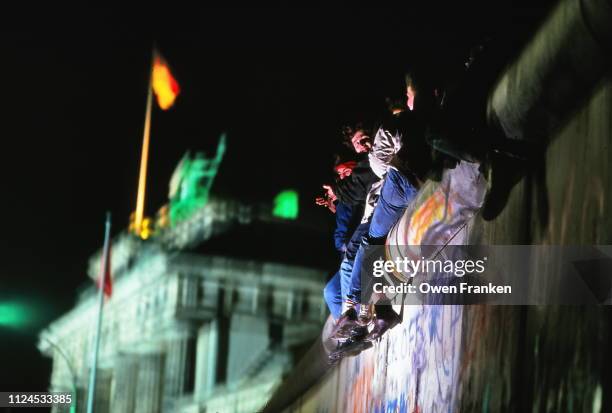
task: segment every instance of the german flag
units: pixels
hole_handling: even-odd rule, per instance
[[[173,76],[167,63],[160,53],[156,51],[154,55],[154,59],[152,73],[152,87],[159,105],[162,110],[167,110],[173,105],[180,91],[179,84]]]

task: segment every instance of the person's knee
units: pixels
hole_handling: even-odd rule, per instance
[[[332,300],[335,294],[335,290],[333,280],[330,280],[325,286],[323,290],[323,294],[325,299],[328,303]]]
[[[371,226],[367,234],[363,238],[361,244],[362,247],[366,248],[370,245],[379,245],[382,239],[383,244],[389,231],[388,224],[382,221],[377,225]]]

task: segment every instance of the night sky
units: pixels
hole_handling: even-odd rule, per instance
[[[524,2],[512,4],[495,2],[453,10],[437,5],[428,10],[372,9],[353,10],[329,9],[170,10],[170,5],[143,14],[124,10],[36,10],[36,15],[21,13],[12,19],[11,30],[6,29],[1,38],[0,132],[2,136],[2,255],[0,274],[0,303],[22,302],[33,310],[33,321],[20,330],[0,326],[1,390],[42,391],[48,387],[50,363],[35,349],[37,331],[72,307],[76,289],[88,281],[85,276],[87,259],[102,244],[104,211],[112,210],[114,234],[126,227],[130,212],[134,209],[151,48],[154,41],[168,61],[183,90],[174,108],[167,112],[153,111],[147,209],[150,214],[166,202],[169,177],[186,149],[212,151],[222,130],[228,132],[228,149],[213,191],[248,202],[271,200],[282,188],[296,188],[301,195],[301,207],[320,217],[322,230],[330,231],[334,220],[312,201],[327,180],[338,143],[338,131],[344,120],[358,112],[371,114],[384,109],[383,98],[392,90],[406,65],[418,63],[440,78],[458,73],[469,48],[489,35],[510,60],[548,8]],[[312,245],[313,265],[320,250],[333,248],[331,238],[327,245]]]

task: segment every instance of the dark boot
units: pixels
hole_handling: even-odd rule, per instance
[[[353,340],[360,340],[364,339],[367,335],[368,333],[368,329],[367,325],[358,325],[358,326],[352,329],[349,334],[349,338]]]
[[[330,335],[330,339],[339,339],[346,338],[350,337],[352,330],[359,326],[358,323],[358,316],[357,312],[355,308],[351,307],[341,315],[336,324]]]
[[[339,345],[337,350],[331,353],[328,357],[330,364],[335,364],[340,360],[345,357],[353,357],[358,355],[363,351],[372,347],[373,346],[372,342],[363,340],[363,337],[359,338],[360,339],[354,338],[356,339],[351,338]]]
[[[379,305],[376,309],[376,317],[374,321],[374,327],[369,334],[365,337],[364,341],[374,341],[381,338],[386,332],[394,327],[400,323],[401,319],[399,315],[393,311],[391,307],[387,305]]]

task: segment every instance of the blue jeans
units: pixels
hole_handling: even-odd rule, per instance
[[[336,228],[334,232],[334,241],[336,250],[344,254],[347,245],[355,230],[360,223],[363,213],[364,208],[360,205],[349,205],[339,201],[336,206]]]
[[[392,227],[402,216],[406,209],[415,197],[417,193],[417,189],[411,184],[405,176],[393,168],[389,168],[382,187],[378,201],[374,209],[367,237],[364,237],[356,255],[351,276],[350,289],[348,296],[352,301],[361,302],[361,267],[364,259],[365,249],[368,245],[379,244],[383,244]]]
[[[338,272],[329,280],[324,289],[324,297],[332,315],[336,320],[340,317],[342,310],[342,303],[347,297],[349,292],[353,288],[352,284],[352,278],[353,266],[358,250],[364,239],[368,234],[369,222],[364,224],[360,224],[355,230],[351,238],[347,244],[345,253]]]

